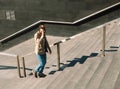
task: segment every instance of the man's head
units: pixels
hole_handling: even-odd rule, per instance
[[[41,29],[45,29],[45,27],[42,23],[39,27]]]
[[[41,33],[45,34],[46,32],[45,27],[42,23],[39,27],[40,28],[39,31],[40,35]]]

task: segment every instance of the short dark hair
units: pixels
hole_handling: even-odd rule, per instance
[[[44,24],[40,24],[39,28],[45,29],[45,28]]]

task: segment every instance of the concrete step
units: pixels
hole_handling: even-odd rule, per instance
[[[73,67],[71,68],[66,68],[65,70],[61,71],[56,71],[56,73],[54,74],[49,74],[46,78],[39,80],[36,82],[35,83],[32,87],[28,87],[28,89],[34,89],[32,88],[39,89],[39,87],[42,87],[42,89],[45,89],[49,86],[53,84],[51,83],[55,84],[53,82],[57,83],[58,82],[65,79],[62,78],[66,76],[70,73],[71,69],[75,68]],[[42,82],[41,83],[41,84],[38,83]],[[59,81],[59,79],[60,79],[60,80]],[[53,86],[52,85],[52,87],[53,87]]]
[[[120,71],[116,82],[113,89],[119,89],[120,87]]]
[[[62,89],[65,86],[65,84],[67,84],[69,82],[68,80],[70,80],[70,81],[73,80],[73,77],[75,76],[76,73],[79,75],[79,77],[76,76],[78,79],[82,77],[83,74],[85,73],[86,70],[88,69],[89,66],[89,64],[86,64],[86,66],[84,66],[80,64],[76,64],[76,67],[73,68],[73,70],[72,70],[68,73],[68,75],[64,75],[65,76],[63,80],[61,80],[61,77],[59,77],[57,81],[54,81],[54,82],[60,81],[57,84],[55,83],[55,84],[54,83],[52,85],[54,85],[54,87],[50,85],[47,87],[47,89],[56,89],[57,86],[59,86]],[[81,72],[81,74],[78,74],[77,72]],[[62,86],[61,86],[62,83]],[[66,78],[68,78],[66,79]],[[78,70],[77,69],[78,69]],[[65,80],[64,80],[65,79]],[[64,82],[63,82],[64,81]]]
[[[79,81],[80,80],[84,77],[85,74],[86,76],[86,72],[90,69],[92,64],[94,63],[88,61],[83,64],[81,64],[81,68],[77,69],[76,70],[76,74],[75,72],[74,76],[72,76],[64,87],[60,89],[74,89],[74,88]],[[89,64],[89,65],[86,69],[87,64]],[[89,61],[89,58],[88,59]],[[90,58],[90,60],[91,60],[91,59]]]
[[[110,89],[114,89],[114,86],[118,77],[119,73],[120,63],[120,58],[119,60],[120,54],[120,52],[116,52],[114,53],[110,54],[112,55],[107,55],[111,57],[109,59],[112,59],[112,62],[107,71],[105,75],[104,76],[103,80],[102,80],[100,85],[98,89],[107,89],[105,88]],[[108,58],[105,59],[107,60]]]
[[[78,58],[78,57],[82,57],[83,55],[86,55],[86,56],[90,54],[89,50],[91,50],[92,46],[95,45],[94,43],[95,43],[95,41],[97,40],[97,38],[99,38],[100,37],[100,35],[98,35],[99,34],[99,31],[93,31],[93,34],[90,34],[89,37],[86,37],[86,36],[82,37],[87,39],[84,39],[84,40],[82,39],[83,41],[79,45],[76,44],[73,48],[70,48],[72,50],[68,51],[68,53],[65,53],[66,56],[65,56],[64,61],[65,59],[71,60],[71,59]],[[94,39],[94,36],[96,37],[96,39]],[[78,42],[82,40],[78,40]],[[90,43],[86,45],[86,43]],[[92,40],[93,42],[91,42]],[[69,53],[69,52],[71,52]],[[89,33],[88,34],[89,34]],[[81,37],[80,37],[81,38]],[[94,40],[94,41],[93,40]],[[87,51],[86,50],[87,50]],[[63,63],[64,63],[64,62]]]
[[[73,69],[73,67],[69,68],[71,67],[67,68],[64,70],[63,71],[59,76],[58,75],[56,79],[54,79],[54,81],[49,84],[46,89],[55,89],[55,87],[59,85],[61,81],[63,81],[67,76],[71,74],[71,69]]]
[[[81,52],[79,53],[79,52],[77,52],[77,48],[79,50],[79,46],[81,48],[80,51],[84,50],[85,51],[84,49],[85,45],[83,44],[84,42],[89,41],[89,38],[86,38],[85,40],[82,41],[83,43],[80,44],[77,44],[77,46],[74,44],[75,42],[78,42],[84,38],[84,36],[80,37],[81,39],[77,39],[77,38],[75,39],[75,40],[73,39],[72,41],[69,42],[70,41],[66,42],[66,44],[63,43],[63,44],[62,43],[60,48],[61,48],[61,63],[66,63],[67,60],[71,60],[71,59],[74,59],[74,57],[76,57],[76,55],[80,55],[81,54]],[[49,62],[52,62],[48,64],[50,66],[49,64],[51,64],[52,65],[53,64],[53,65],[56,65],[56,64],[53,64],[53,61],[56,61],[57,62],[57,58],[56,57],[55,54],[53,54],[55,59],[56,58],[56,60],[51,59],[52,61]],[[72,44],[69,46],[69,43],[73,41],[73,44]],[[93,44],[89,45],[90,46]],[[74,54],[75,52],[76,54]],[[77,40],[76,39],[77,39]],[[76,52],[77,52],[77,53]],[[74,54],[74,55],[73,54]],[[53,56],[52,57],[53,57]]]
[[[108,59],[104,58],[99,59],[102,60],[102,61],[99,66],[94,73],[92,77],[89,81],[85,88],[86,89],[94,89],[92,88],[97,89],[98,89],[99,86],[104,77],[104,76],[108,69],[112,61],[113,60],[109,58],[111,57],[106,58]],[[97,81],[97,82],[96,83],[96,81]]]
[[[58,88],[59,86],[59,89],[63,89],[66,84],[71,80],[73,80],[73,78],[76,74],[77,75],[78,70],[80,73],[81,66],[83,69],[83,66],[81,64],[77,63],[74,67],[71,68],[69,65],[67,69],[70,69],[70,71],[65,78],[66,79],[61,80],[59,84],[54,87],[54,89]],[[85,66],[87,67],[84,67],[84,71],[88,68],[89,64],[87,65]],[[79,74],[79,76],[78,79],[80,76]],[[84,72],[83,71],[83,73],[84,73]]]
[[[101,60],[100,59],[96,57],[97,58],[90,58],[89,61],[92,59],[94,59],[94,61],[95,62],[91,63],[91,65],[84,75],[83,76],[76,84],[74,88],[75,89],[84,89],[88,83],[89,81],[92,77],[94,73],[97,69],[100,64],[101,64]],[[97,59],[98,59],[98,60],[97,61]]]
[[[28,89],[39,89],[41,86],[42,89],[46,89],[46,87],[50,85],[51,82],[55,81],[58,77],[59,76],[61,75],[63,71],[56,71],[56,73],[54,74],[47,75],[46,78],[40,79],[39,78],[31,88],[29,85]],[[24,88],[23,87],[23,89],[24,89]]]
[[[120,34],[119,36],[120,33],[118,23],[115,23],[115,25],[113,29],[111,29],[115,31],[108,41],[106,45],[106,49],[108,50],[112,50],[110,51],[114,50],[113,51],[118,49],[119,47],[120,40],[119,42]],[[115,36],[117,37],[114,37]]]

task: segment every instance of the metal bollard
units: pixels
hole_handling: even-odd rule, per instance
[[[103,29],[103,36],[102,49],[102,56],[105,56],[105,48],[106,36],[106,26],[104,26]]]
[[[57,51],[58,63],[57,61],[58,66],[58,70],[60,70],[60,44],[58,42],[57,47]]]
[[[24,57],[22,57],[22,61],[23,69],[23,74],[25,78],[26,76],[26,74],[25,63]]]
[[[20,67],[19,56],[17,54],[17,66],[18,74],[19,78],[21,78],[21,74]]]

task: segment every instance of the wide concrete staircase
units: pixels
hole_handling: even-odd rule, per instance
[[[5,70],[1,73],[0,74],[2,74],[0,81],[0,89],[119,89],[120,85],[120,58],[120,39],[119,41],[120,35],[120,29],[119,31],[120,25],[120,19],[118,19],[106,25],[107,30],[106,31],[106,48],[105,53],[106,51],[106,56],[104,57],[102,56],[102,52],[100,51],[102,47],[102,33],[103,27],[101,26],[94,28],[74,36],[75,38],[68,41],[60,45],[61,55],[61,70],[59,70],[58,72],[56,62],[57,64],[56,47],[52,47],[53,53],[52,55],[48,55],[48,61],[44,72],[48,75],[44,78],[34,78],[33,76],[29,75],[32,69],[36,64],[37,66],[37,62],[35,58],[35,54],[32,54],[28,56],[24,56],[25,58],[27,74],[27,76],[28,77],[19,79],[17,76],[16,71],[10,70],[6,72],[6,70]],[[18,49],[20,47],[22,48],[24,43],[21,44],[13,48],[7,50],[4,52],[19,53],[22,57],[26,51],[28,49],[30,53],[30,50],[24,46],[25,47],[21,50]],[[32,38],[31,40],[27,42],[27,45],[34,40]],[[11,74],[12,71],[13,75],[12,77],[9,76],[9,72]],[[32,43],[31,44],[31,50],[33,46],[34,47]],[[52,39],[48,38],[51,43]],[[12,61],[8,60],[10,61],[8,62],[12,64]],[[9,78],[6,78],[6,74],[7,76]],[[19,50],[15,50],[15,49],[17,49]]]

